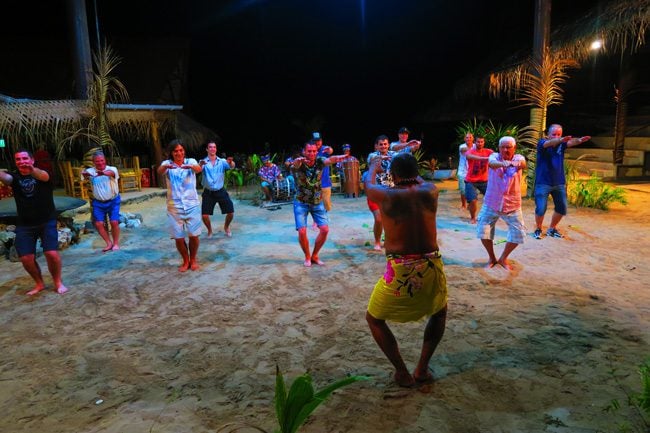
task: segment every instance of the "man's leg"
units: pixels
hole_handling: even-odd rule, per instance
[[[555,229],[561,220],[563,216],[563,215],[559,213],[554,211],[552,215],[551,221],[549,227],[549,229]]]
[[[431,316],[428,321],[425,329],[422,349],[419,361],[413,374],[413,378],[418,382],[424,383],[433,381],[433,377],[429,371],[429,362],[433,354],[444,334],[446,322],[447,305],[442,310]]]
[[[477,212],[477,199],[474,199],[468,203],[468,208],[470,215],[470,223],[472,224],[476,224],[477,222],[476,218]]]
[[[380,210],[374,210],[372,212],[374,219],[373,231],[374,237],[374,250],[381,251],[381,237],[383,229],[383,224],[382,222]]]
[[[189,236],[189,261],[190,269],[194,271],[199,269],[200,267],[197,262],[196,257],[198,252],[200,241],[198,236]]]
[[[411,387],[415,384],[415,380],[408,370],[401,356],[397,342],[392,332],[384,320],[376,319],[367,311],[366,319],[373,337],[380,348],[394,367],[395,371],[394,378],[398,385],[405,387]]]
[[[306,227],[302,227],[298,229],[298,235],[299,243],[304,254],[305,258],[304,264],[307,268],[311,266],[311,258],[309,246],[309,241],[307,235]]]
[[[311,262],[321,266],[325,264],[319,259],[318,254],[320,250],[324,244],[327,238],[329,230],[329,228],[326,224],[325,226],[319,226],[319,233],[316,238],[313,251],[311,255]]]
[[[509,264],[508,257],[510,254],[518,245],[517,243],[509,242],[507,242],[503,251],[498,261],[498,265],[499,264],[504,268],[508,270],[512,270],[512,266]]]
[[[489,261],[486,267],[490,268],[494,267],[497,263],[498,262],[495,255],[494,251],[493,240],[491,239],[481,239],[481,241],[488,254],[489,258]]]
[[[56,291],[60,294],[64,294],[68,289],[63,285],[61,275],[62,262],[59,253],[55,250],[50,251],[43,251],[47,262],[48,268],[53,280]]]
[[[179,272],[186,272],[190,265],[190,260],[189,256],[188,247],[186,243],[184,238],[175,238],[175,244],[178,251],[181,256],[183,261],[182,265],[178,268]]]
[[[97,231],[100,236],[104,241],[106,243],[106,247],[101,251],[104,252],[110,251],[113,245],[105,228],[103,219],[102,221],[97,220],[93,223]]]
[[[210,238],[212,235],[212,229],[211,225],[210,216],[209,214],[203,214],[202,216],[202,220],[208,231],[207,237]]]
[[[119,245],[120,229],[119,224],[119,220],[117,221],[110,221],[112,234],[113,242],[112,250],[118,250],[120,249]]]
[[[27,292],[27,295],[34,295],[36,294],[45,288],[40,267],[36,261],[35,254],[29,254],[20,256],[21,263],[28,274],[32,277],[35,282],[35,286],[31,291]]]
[[[231,237],[232,235],[230,228],[229,228],[232,221],[234,217],[234,213],[232,212],[226,214],[224,224],[224,231],[227,237]]]

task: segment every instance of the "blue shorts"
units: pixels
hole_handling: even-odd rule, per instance
[[[96,222],[104,222],[107,214],[110,221],[119,221],[119,217],[121,198],[119,194],[114,198],[105,202],[100,201],[96,199],[93,199],[92,204],[93,205],[92,214],[93,220]]]
[[[567,214],[567,202],[566,185],[559,185],[553,186],[536,184],[534,192],[535,200],[535,215],[542,216],[545,214],[547,208],[548,196],[550,194],[553,200],[555,212],[563,216]]]
[[[467,202],[471,202],[472,201],[477,200],[479,191],[484,197],[486,190],[487,186],[487,182],[465,182],[466,187],[465,190],[465,194]]]
[[[16,236],[14,245],[19,256],[35,254],[37,240],[40,236],[43,251],[54,251],[58,250],[58,242],[57,219],[52,219],[43,224],[34,226],[17,226],[15,232]]]
[[[327,226],[329,222],[328,215],[323,202],[316,205],[303,203],[297,200],[294,200],[293,205],[296,230],[307,227],[307,216],[311,213],[313,219],[318,227]]]

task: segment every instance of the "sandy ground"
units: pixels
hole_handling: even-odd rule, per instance
[[[32,299],[24,295],[32,284],[19,263],[0,261],[0,432],[213,432],[227,422],[248,422],[272,431],[274,427],[273,392],[276,363],[290,379],[309,370],[318,388],[351,373],[369,375],[373,379],[340,390],[311,416],[302,432],[613,432],[623,417],[602,411],[612,398],[625,399],[625,390],[640,388],[636,367],[649,355],[650,303],[649,232],[650,193],[630,191],[630,207],[615,206],[610,212],[573,208],[561,225],[567,239],[528,239],[512,255],[515,271],[484,270],[486,256],[450,182],[440,185],[439,235],[450,291],[447,331],[430,365],[437,380],[435,386],[406,391],[392,384],[390,365],[373,341],[364,319],[367,298],[386,263],[382,255],[370,250],[372,218],[364,199],[334,198],[330,236],[321,255],[327,266],[304,269],[290,206],[271,212],[237,199],[232,239],[220,232],[212,239],[202,239],[199,256],[202,270],[178,274],[179,258],[165,230],[164,198],[157,198],[124,209],[144,214],[144,226],[123,232],[122,251],[102,254],[99,236],[86,234],[80,244],[63,251],[64,281],[71,291],[62,297],[49,290]],[[424,322],[393,326],[408,367],[413,367],[419,353]],[[527,228],[533,229],[532,202],[524,203]],[[505,226],[499,223],[497,240],[505,239]],[[223,216],[215,214],[214,224],[221,229]]]

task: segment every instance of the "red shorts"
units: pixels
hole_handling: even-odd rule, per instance
[[[369,199],[367,199],[367,201],[368,207],[371,212],[374,212],[380,209],[379,205]]]

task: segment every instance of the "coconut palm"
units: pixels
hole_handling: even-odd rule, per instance
[[[118,78],[112,74],[114,70],[120,63],[120,59],[110,46],[106,45],[93,55],[94,68],[89,89],[88,105],[90,114],[87,119],[87,126],[76,131],[60,143],[57,147],[57,155],[61,155],[78,139],[85,139],[91,148],[86,154],[84,160],[88,159],[87,156],[98,150],[108,151],[113,154],[117,151],[115,143],[111,135],[107,112],[107,104],[114,102],[127,102],[129,97],[126,88]]]

